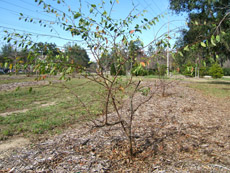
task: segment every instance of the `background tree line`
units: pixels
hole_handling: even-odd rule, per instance
[[[25,71],[23,72],[29,71],[28,66],[25,64],[32,63],[33,62],[29,62],[31,56],[36,56],[36,58],[32,60],[35,65],[37,63],[34,61],[43,61],[48,58],[52,58],[55,59],[55,56],[59,55],[62,50],[69,58],[69,62],[75,64],[77,64],[77,66],[89,67],[89,62],[90,60],[85,49],[75,44],[73,45],[69,44],[69,43],[64,46],[63,50],[59,49],[55,43],[46,43],[40,42],[36,44],[35,44],[30,48],[18,48],[14,45],[8,44],[3,45],[1,49],[0,58],[0,67],[4,69],[7,69],[7,71],[16,72],[20,70]]]
[[[177,39],[176,45],[177,49],[182,49],[183,56],[177,55],[175,58],[176,63],[180,66],[182,72],[187,75],[193,76],[198,73],[198,75],[205,75],[209,74],[211,67],[218,69],[215,69],[221,73],[220,65],[222,68],[225,62],[230,59],[230,49],[229,45],[230,39],[230,1],[226,0],[181,0],[170,0],[170,9],[178,14],[186,13],[188,14],[187,23],[187,29],[183,29],[181,33],[181,37]],[[230,71],[229,68],[225,68],[224,71],[225,75],[230,75]],[[183,49],[188,45],[192,45],[190,51]],[[201,45],[200,42],[204,42]],[[192,71],[190,70],[195,69]]]
[[[178,38],[176,43],[175,48],[181,52],[170,58],[171,60],[170,67],[170,71],[175,73],[179,72],[187,76],[202,76],[211,74],[210,69],[212,67],[223,75],[230,75],[230,70],[227,68],[222,69],[226,61],[230,59],[230,49],[229,45],[230,39],[230,23],[229,16],[230,2],[226,0],[197,0],[199,1],[191,0],[186,1],[176,0],[170,0],[170,9],[178,14],[186,12],[188,14],[187,23],[188,28],[181,31],[181,37]],[[143,49],[143,44],[141,40],[137,39],[138,40],[133,40],[126,45],[124,43],[120,48],[121,50],[120,55],[128,58],[129,60],[125,62],[125,65],[120,68],[120,59],[115,50],[107,50],[100,56],[98,65],[102,67],[101,70],[110,72],[113,76],[119,69],[119,75],[133,74],[134,75],[140,75],[159,74],[159,71],[163,71],[166,70],[166,43],[162,42],[161,43],[149,46],[147,51]],[[29,50],[25,48],[18,50],[10,44],[2,46],[2,52],[0,56],[0,63],[3,64],[6,62],[16,68],[16,64],[25,64],[28,60],[28,55],[32,52],[36,52],[38,57],[54,57],[60,53],[60,51],[54,43],[40,43],[34,44]],[[85,49],[75,45],[68,44],[64,46],[64,53],[68,56],[71,63],[78,65],[79,69],[83,67],[89,67],[89,62],[90,60]],[[91,71],[95,71],[97,67],[95,62],[91,62]],[[75,35],[79,33],[71,33]],[[199,43],[203,41],[203,45]]]

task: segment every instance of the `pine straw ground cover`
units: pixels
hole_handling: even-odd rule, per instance
[[[17,150],[11,155],[0,160],[0,170],[7,172],[108,172],[189,172],[230,172],[230,101],[229,97],[224,100],[202,95],[200,92],[178,83],[166,91],[167,95],[162,98],[161,91],[151,100],[140,108],[135,117],[134,123],[135,141],[135,156],[132,162],[129,160],[128,149],[128,144],[126,143],[125,136],[120,130],[119,126],[107,127],[92,129],[86,124],[82,124],[77,127],[68,130],[64,133],[38,143],[31,147]],[[135,98],[136,103],[143,99],[141,95]],[[144,82],[145,85],[150,82]]]

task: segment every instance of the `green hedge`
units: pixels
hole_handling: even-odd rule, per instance
[[[224,74],[223,71],[223,69],[216,63],[212,65],[209,70],[209,75],[213,76],[211,77],[214,78],[222,78]]]
[[[114,63],[112,63],[111,66],[110,70],[110,74],[113,76],[115,76],[117,72],[118,69],[119,71],[118,75],[126,75],[126,71],[124,66],[121,67],[121,70],[119,66],[118,65],[117,70]]]
[[[136,64],[138,63],[134,64],[134,66],[131,71],[132,74],[136,76],[144,76],[148,75],[148,70],[147,70],[140,64]]]
[[[209,75],[209,67],[203,67],[205,66],[201,67],[200,66],[199,73],[200,77],[202,77],[208,75]]]
[[[225,76],[230,76],[230,68],[223,68],[224,77]]]

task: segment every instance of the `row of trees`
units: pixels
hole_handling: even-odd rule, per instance
[[[86,50],[75,44],[76,45],[67,44],[64,46],[64,50],[60,50],[56,45],[55,43],[44,43],[40,42],[38,43],[33,45],[30,49],[24,48],[21,49],[16,47],[15,45],[7,44],[3,45],[1,49],[0,60],[0,61],[1,68],[9,69],[16,72],[19,70],[28,70],[28,63],[35,64],[36,64],[36,61],[43,61],[49,58],[50,59],[56,59],[54,58],[62,53],[63,53],[69,57],[69,62],[76,64],[83,67],[87,67],[89,66],[89,62],[90,60],[88,55],[87,54]],[[31,57],[33,57],[32,63],[31,61]]]
[[[185,12],[189,13],[187,21],[188,27],[181,32],[182,37],[180,37],[176,43],[176,49],[180,51],[180,53],[175,54],[174,58],[171,62],[170,67],[171,71],[176,70],[184,74],[189,75],[190,72],[192,76],[196,73],[201,74],[200,69],[204,70],[206,67],[210,67],[211,65],[216,63],[222,66],[226,60],[230,59],[229,55],[230,51],[229,43],[230,39],[229,28],[230,28],[229,15],[229,2],[225,0],[211,1],[210,0],[200,1],[188,0],[190,1],[170,0],[170,9],[176,12],[177,14]],[[118,49],[121,49],[119,57],[116,54],[116,50],[114,49],[104,51],[97,59],[100,67],[105,71],[111,71],[112,75],[119,69],[119,74],[125,74],[132,73],[136,75],[151,74],[159,68],[162,64],[166,64],[166,51],[165,42],[161,40],[160,44],[152,44],[147,51],[143,51],[143,43],[138,39],[136,40],[132,40],[128,44],[124,44]],[[32,46],[30,50],[22,49],[19,51],[10,45],[4,45],[2,48],[2,53],[0,56],[0,63],[7,62],[13,64],[27,62],[27,58],[30,52],[36,52],[38,57],[45,56],[54,57],[60,53],[60,51],[54,43],[38,43]],[[76,45],[67,44],[64,49],[66,54],[72,61],[71,62],[80,66],[87,67],[89,66],[89,58],[85,50]],[[129,59],[121,69],[120,68],[120,57],[123,56]],[[70,30],[72,35],[80,35],[79,31],[72,28],[66,28],[66,30]],[[131,31],[137,32],[138,28]],[[74,17],[79,18],[78,13]],[[95,44],[91,46],[96,49]],[[113,29],[111,25],[109,29]],[[204,44],[200,44],[201,41]],[[143,62],[141,66],[140,62]]]
[[[164,75],[166,72],[166,58],[167,51],[163,49],[156,53],[156,51],[151,45],[146,53],[143,50],[143,45],[140,40],[136,40],[131,42],[126,48],[123,48],[123,52],[124,56],[130,57],[120,69],[120,64],[119,59],[113,51],[102,54],[99,59],[98,64],[94,62],[90,62],[89,56],[87,54],[86,50],[76,45],[67,44],[63,50],[64,54],[68,56],[68,62],[75,65],[77,72],[83,68],[87,68],[91,71],[95,72],[98,65],[101,67],[101,70],[106,72],[110,71],[110,75],[115,75],[119,69],[119,75],[125,75],[130,74],[140,76],[155,74],[159,74]],[[60,55],[60,50],[55,44],[51,43],[43,43],[39,42],[41,43],[36,44],[30,49],[22,49],[20,50],[14,49],[14,46],[7,44],[2,47],[2,52],[0,56],[0,63],[1,67],[6,68],[12,70],[12,68],[16,72],[19,70],[27,69],[27,71],[31,71],[31,69],[24,65],[28,63],[31,56],[38,56],[35,58],[33,63],[36,64],[35,60],[39,61],[47,59],[55,59],[55,57]],[[170,66],[170,70],[175,72],[179,72],[187,76],[200,76],[209,75],[209,67],[201,66],[198,72],[197,65],[193,62],[189,61],[184,64],[176,63],[172,58],[172,56],[170,56],[171,61]],[[176,60],[183,60],[183,57],[179,56]],[[202,60],[203,63],[207,63],[207,61]],[[190,56],[186,56],[187,59],[191,58]],[[211,65],[217,63],[210,63],[210,67]],[[194,52],[195,54],[195,50],[189,52]],[[3,64],[7,64],[5,67]]]
[[[165,56],[167,51],[158,51],[158,56],[153,56],[157,51],[150,46],[147,52],[143,51],[143,43],[139,40],[135,40],[130,42],[130,44],[122,48],[122,52],[124,56],[129,57],[129,61],[126,61],[125,66],[120,70],[119,74],[122,75],[130,74],[131,73],[137,75],[146,75],[148,71],[156,71],[159,66],[166,63]],[[53,43],[44,43],[40,42],[35,44],[29,49],[24,48],[22,49],[17,49],[16,46],[9,44],[4,45],[1,49],[0,59],[1,67],[13,69],[15,70],[24,69],[24,64],[29,63],[31,56],[37,56],[33,60],[34,65],[36,62],[34,61],[44,60],[48,58],[55,59],[56,56],[61,54],[61,50]],[[95,71],[97,67],[95,66],[95,62],[90,62],[90,60],[86,50],[77,45],[72,45],[69,43],[64,46],[63,53],[68,56],[69,62],[77,66],[82,67],[88,67],[92,64],[91,70]],[[102,67],[102,70],[106,71],[110,71],[113,76],[119,68],[119,57],[117,57],[114,51],[110,51],[102,54],[98,61],[98,65]],[[142,64],[139,63],[142,62]]]

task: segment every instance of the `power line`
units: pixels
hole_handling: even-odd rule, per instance
[[[14,15],[22,18],[23,17],[24,17],[26,21],[27,18],[30,18],[30,22],[35,21],[39,22],[37,21],[43,21],[44,27],[46,24],[50,24],[50,25],[49,27],[53,30],[59,35],[57,31],[53,28],[55,27],[50,26],[53,24],[62,25],[62,24],[61,22],[46,20],[47,19],[36,18],[27,14],[24,14],[22,17],[21,14],[18,12],[7,8],[1,7],[0,8],[0,9],[7,10],[5,11],[10,12]]]
[[[157,8],[160,12],[162,15],[163,13],[159,7],[154,1],[155,0],[152,0],[153,3]]]
[[[25,2],[24,3],[34,7],[34,4],[33,4],[29,2],[23,1],[25,0],[20,0],[21,2]]]
[[[144,7],[144,10],[151,7],[148,5],[150,4],[146,3],[146,1],[144,1],[147,6],[145,7],[139,0],[135,0],[140,4],[142,4],[140,5]],[[152,13],[152,11],[149,12],[154,16],[156,16],[156,15]],[[153,9],[153,11],[154,11],[154,10]]]
[[[147,0],[144,0],[145,4],[154,12],[154,16],[155,14],[154,10],[151,6],[151,4],[149,4],[145,1]]]
[[[157,16],[165,14],[162,12],[162,11],[154,1],[155,0],[152,0],[154,6],[159,10],[160,14],[157,15]],[[152,5],[152,3],[148,4],[147,4],[146,0],[143,1],[149,6],[149,7],[153,12],[154,10],[151,5]],[[163,20],[165,20],[164,17]]]
[[[2,7],[0,7],[0,9],[1,9],[5,10],[9,12],[9,11],[13,14],[18,16],[19,13],[15,11]]]
[[[50,16],[39,12],[38,11],[34,11],[30,9],[20,6],[10,2],[3,0],[0,1],[10,5],[23,9],[34,13],[35,12],[39,13],[41,15],[46,16],[52,18],[54,18]],[[24,3],[25,3],[25,2],[24,1]]]
[[[1,2],[3,2],[7,4],[9,4],[13,6],[27,10],[28,11],[33,12],[35,12],[30,9],[17,5],[12,3],[8,1],[1,0]]]
[[[2,22],[0,23],[3,25],[8,25],[4,27],[8,27],[8,26],[12,27],[16,30],[20,30],[21,27],[17,27],[19,26],[15,27],[15,25],[12,25],[8,23]],[[31,32],[40,32],[37,30],[33,30],[29,29],[26,31]],[[23,29],[24,29],[24,28],[23,27]]]
[[[47,22],[51,24],[53,23],[58,24],[63,24],[61,22],[46,20],[47,19],[38,18],[31,16],[27,14],[25,14],[23,15],[27,18],[30,18],[34,20],[42,21]],[[1,9],[12,12],[12,14],[20,17],[21,16],[19,12],[12,10],[2,7],[0,7],[0,9]]]
[[[26,33],[31,34],[35,34],[33,35],[40,36],[49,37],[56,38],[68,41],[72,41],[83,42],[83,40],[75,40],[62,37],[54,35],[46,34],[42,34],[34,32],[23,30],[18,29],[14,28],[12,28],[4,26],[0,26],[0,28],[1,28],[9,30],[15,30]]]

